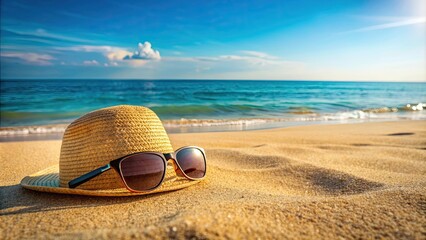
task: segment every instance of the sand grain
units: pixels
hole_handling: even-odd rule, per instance
[[[243,132],[180,134],[170,135],[175,148],[186,145],[197,145],[205,148],[208,158],[208,176],[205,181],[184,190],[147,196],[110,198],[62,195],[41,193],[22,189],[18,184],[24,176],[57,163],[60,149],[60,141],[5,142],[0,144],[2,172],[0,186],[1,205],[0,218],[1,239],[52,238],[144,238],[247,239],[292,238],[311,239],[315,237],[324,238],[393,238],[426,239],[426,121],[405,121],[397,122],[310,126]]]

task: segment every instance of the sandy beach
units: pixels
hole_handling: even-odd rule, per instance
[[[41,193],[20,188],[19,182],[23,177],[58,163],[61,141],[0,142],[0,205],[0,239],[57,239],[116,238],[125,239],[136,238],[159,239],[167,238],[212,239],[314,239],[358,238],[421,239],[426,238],[426,121],[401,121],[395,122],[305,126],[255,131],[178,134],[170,134],[174,149],[187,145],[195,145],[205,148],[208,160],[207,178],[198,184],[182,190],[145,196],[127,197],[94,197]]]

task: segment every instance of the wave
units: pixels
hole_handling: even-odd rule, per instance
[[[43,134],[63,133],[68,125],[69,124],[55,124],[57,125],[52,125],[32,126],[12,127],[4,127],[0,128],[0,136],[9,136],[22,135]]]
[[[215,104],[205,105],[201,104],[185,105],[153,105],[149,107],[164,119],[174,119],[187,116],[200,118],[214,116],[223,112],[223,118],[231,116],[237,116],[246,117],[246,113],[252,113],[255,115],[248,115],[255,117],[261,113],[271,114],[274,116],[284,113],[299,115],[314,115],[323,114],[328,109],[317,104],[307,105],[295,105],[287,102],[291,106],[286,106],[279,103],[263,103],[241,104]],[[85,109],[88,111],[69,111],[55,112],[51,111],[47,112],[37,111],[0,111],[2,125],[10,126],[8,122],[37,122],[37,124],[52,123],[52,120],[72,120],[92,109]],[[426,104],[422,103],[415,104],[408,104],[398,107],[391,107],[369,108],[363,109],[360,111],[371,113],[406,112],[426,110]],[[342,104],[327,103],[327,105],[346,106]],[[345,109],[351,109],[349,106]]]
[[[306,107],[289,107],[289,113],[300,115],[311,114],[315,114],[314,108]]]
[[[384,113],[393,112],[404,111],[409,112],[424,111],[422,110],[426,109],[426,104],[422,103],[417,103],[419,104],[406,104],[405,106],[401,107],[390,107],[374,108],[362,110],[365,112],[378,113]]]
[[[245,118],[223,119],[186,119],[186,118],[167,120],[162,121],[164,126],[168,132],[183,132],[176,129],[191,128],[197,128],[192,131],[211,131],[242,130],[289,126],[298,123],[302,125],[307,124],[311,124],[314,122],[344,122],[352,120],[368,121],[371,120],[399,120],[403,119],[426,120],[426,114],[424,110],[426,106],[425,104],[407,104],[402,110],[389,108],[376,108],[324,114],[303,114],[295,117],[277,118]],[[68,124],[52,124],[50,125],[11,127],[4,127],[0,128],[0,137],[40,134],[62,134],[65,130]],[[406,114],[398,114],[398,111],[405,113]]]

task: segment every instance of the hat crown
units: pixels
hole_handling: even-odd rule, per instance
[[[73,179],[104,165],[108,164],[110,161],[132,153],[149,151],[154,152],[169,153],[173,151],[170,141],[164,128],[158,116],[151,110],[145,107],[137,106],[122,105],[102,109],[91,112],[79,118],[70,124],[65,131],[61,148],[59,167],[59,178],[61,187],[68,187],[68,182]],[[79,188],[84,189],[109,189],[122,188],[123,185],[118,175],[113,171],[108,171],[103,174],[81,185]]]

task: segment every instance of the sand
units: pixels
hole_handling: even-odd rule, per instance
[[[171,139],[175,148],[186,145],[197,145],[205,148],[208,159],[208,177],[200,183],[182,190],[166,193],[134,197],[94,197],[41,193],[21,188],[18,183],[25,176],[57,163],[61,141],[0,142],[1,159],[0,194],[1,199],[0,222],[0,239],[51,238],[79,239],[84,238],[150,238],[237,239],[284,239],[288,238],[309,239],[363,238],[426,239],[426,121],[403,121],[397,122],[307,126],[243,132],[172,134]]]

